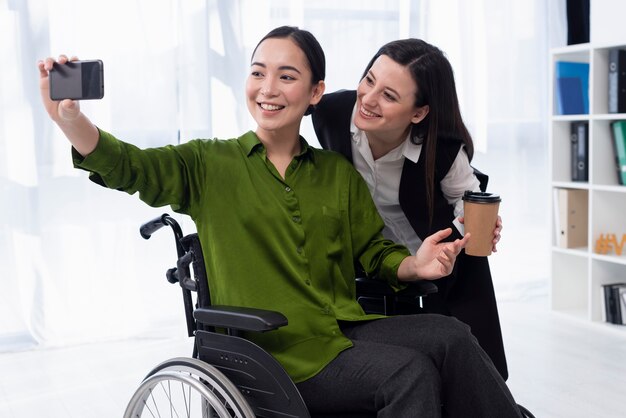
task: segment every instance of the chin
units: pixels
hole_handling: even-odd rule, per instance
[[[377,125],[376,120],[372,120],[364,119],[359,115],[357,115],[354,120],[354,123],[357,128],[363,131],[370,130]]]

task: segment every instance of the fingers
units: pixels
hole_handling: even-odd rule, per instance
[[[446,228],[446,229],[438,231],[434,233],[425,239],[425,241],[430,241],[434,244],[436,244],[447,237],[452,233],[452,229],[450,228]]]
[[[50,99],[49,86],[49,77],[51,72],[56,64],[63,65],[71,61],[77,61],[79,57],[73,56],[69,59],[67,55],[61,54],[57,58],[51,57],[47,57],[41,60],[37,61],[37,65],[40,77],[40,90],[42,101],[46,110],[53,121],[59,122],[64,120],[69,121],[74,119],[80,115],[80,106],[78,101],[70,100],[54,101]]]
[[[498,242],[500,241],[501,237],[501,232],[503,227],[502,222],[502,220],[500,216],[498,216],[495,229],[494,230],[494,237],[493,241],[492,241],[494,245],[493,247],[493,251],[496,251],[495,247]]]
[[[456,249],[448,247],[444,247],[439,255],[436,257],[438,262],[441,264],[442,269],[442,273],[444,276],[449,274],[452,272],[458,251]]]
[[[500,230],[501,232],[501,227],[497,227],[494,231],[494,239],[492,240],[493,246],[492,250],[493,252],[497,252],[496,245],[500,241],[501,237]]]
[[[61,101],[61,107],[66,111],[71,112],[75,112],[77,111],[78,101],[73,100],[69,99],[65,99]]]
[[[62,65],[68,62],[73,61],[78,61],[78,56],[73,56],[70,58],[63,54],[58,56],[56,60],[52,57],[48,57],[42,60],[39,60],[37,64],[40,71],[40,75],[43,75],[44,70],[47,73],[52,70],[55,63],[61,64]]]
[[[455,240],[454,244],[458,247],[458,251],[457,254],[466,246],[471,237],[471,233],[468,232],[460,239]]]
[[[448,243],[442,247],[440,254],[436,257],[445,272],[445,275],[450,274],[454,266],[456,258],[461,251],[466,245],[470,238],[470,234],[468,232],[462,239],[458,239],[451,243]]]
[[[440,264],[440,273],[441,277],[447,276],[451,273],[453,269],[454,263],[448,259],[445,255],[446,254],[442,254],[438,256],[437,255],[437,260]]]

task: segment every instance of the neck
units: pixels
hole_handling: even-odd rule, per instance
[[[256,134],[267,150],[268,157],[272,155],[282,158],[292,158],[300,152],[300,144],[298,132],[286,132],[268,131],[257,129]]]
[[[285,178],[287,168],[295,156],[299,154],[301,150],[298,131],[287,132],[267,131],[258,128],[256,133],[260,140],[266,148],[267,157],[274,166],[282,178]]]
[[[381,135],[371,132],[366,132],[366,135],[374,161],[389,153],[392,150],[396,148],[406,140],[409,131],[408,129],[398,134],[386,133]]]

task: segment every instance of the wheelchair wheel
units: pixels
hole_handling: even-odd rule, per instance
[[[173,416],[177,417],[228,418],[255,418],[254,413],[243,396],[227,377],[211,365],[193,358],[174,358],[160,364],[151,371],[133,395],[125,411],[124,418],[157,417]]]

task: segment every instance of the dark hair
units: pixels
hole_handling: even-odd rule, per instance
[[[411,140],[415,143],[422,143],[425,156],[425,168],[426,194],[429,210],[429,218],[431,223],[433,215],[435,166],[438,138],[454,138],[459,139],[464,143],[470,162],[474,153],[472,138],[463,121],[461,116],[452,67],[443,52],[438,48],[422,40],[411,38],[389,42],[382,46],[367,65],[362,77],[364,78],[378,57],[384,54],[397,63],[406,67],[415,81],[417,88],[415,99],[415,106],[420,107],[428,105],[429,111],[426,117],[420,123],[412,125],[411,134]]]
[[[285,38],[291,39],[304,53],[311,71],[311,83],[316,84],[320,81],[325,80],[325,55],[321,46],[312,33],[294,26],[281,26],[272,30],[261,39],[253,51],[252,56],[253,57],[260,44],[267,39],[274,38],[284,39]],[[314,110],[314,106],[309,106],[304,115],[309,115]]]

